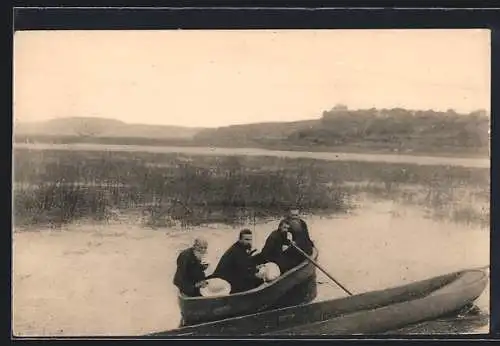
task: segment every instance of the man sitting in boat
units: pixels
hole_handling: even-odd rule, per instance
[[[200,296],[200,288],[207,286],[205,271],[208,265],[203,259],[207,252],[208,246],[208,242],[202,238],[196,238],[192,247],[182,251],[177,258],[177,268],[173,282],[184,295],[191,296]]]
[[[257,264],[268,262],[273,262],[277,264],[281,272],[283,273],[302,263],[305,259],[304,256],[291,245],[292,240],[299,248],[304,250],[307,254],[312,254],[313,245],[308,236],[306,236],[302,233],[292,231],[292,227],[289,220],[282,220],[279,225],[277,230],[273,231],[268,237],[262,250],[256,257]]]
[[[252,248],[253,238],[251,230],[247,229],[242,229],[239,234],[239,238],[224,254],[221,258],[216,269],[210,277],[223,279],[230,283],[231,287],[231,294],[252,289],[263,283],[263,279],[256,276],[258,271],[254,260]]]

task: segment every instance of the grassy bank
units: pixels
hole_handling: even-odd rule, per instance
[[[281,215],[288,206],[298,205],[307,213],[323,213],[342,212],[351,207],[351,197],[366,192],[376,198],[385,198],[426,207],[435,218],[440,216],[458,221],[466,215],[466,222],[483,223],[489,218],[489,208],[483,209],[489,202],[489,170],[484,169],[444,166],[427,166],[362,162],[331,162],[314,160],[271,157],[226,157],[124,152],[101,152],[35,151],[16,149],[14,159],[14,208],[16,225],[58,225],[84,219],[106,220],[112,218],[133,217],[150,226],[159,227],[179,223],[183,226],[214,222],[238,223],[253,217],[273,217]]]

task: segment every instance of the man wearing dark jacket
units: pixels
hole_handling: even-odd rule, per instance
[[[256,277],[257,271],[256,264],[251,252],[253,239],[252,232],[248,229],[244,229],[240,232],[238,241],[233,244],[224,254],[221,258],[216,269],[210,277],[219,278],[226,280],[231,284],[231,294],[248,290],[255,288],[263,282],[263,280]]]
[[[291,240],[307,254],[311,256],[314,245],[309,236],[307,225],[298,215],[298,210],[291,210],[285,219],[280,222],[278,229],[274,231],[269,235],[261,252],[256,257],[258,265],[267,262],[275,262],[279,267],[281,272],[283,273],[302,263],[305,259],[303,255],[291,245]]]
[[[305,221],[301,219],[299,213],[298,209],[291,209],[288,213],[284,220],[286,220],[290,226],[290,232],[292,233],[292,237],[298,247],[300,248],[309,255],[311,256],[314,245],[313,241],[310,238],[308,227]]]
[[[206,286],[206,276],[204,271],[207,269],[207,265],[203,263],[202,258],[207,253],[208,244],[206,240],[198,237],[194,242],[193,246],[181,252],[177,259],[177,268],[173,282],[175,286],[177,286],[182,293],[188,296],[200,296],[200,288]]]
[[[273,262],[279,266],[281,273],[285,272],[293,267],[295,262],[291,257],[290,242],[291,237],[290,226],[287,221],[284,220],[280,222],[277,230],[271,232],[266,240],[265,244],[260,253],[255,256],[257,265],[260,265],[269,262]]]

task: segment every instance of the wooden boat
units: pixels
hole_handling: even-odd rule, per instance
[[[178,295],[178,300],[181,312],[183,326],[199,323],[224,319],[225,318],[250,314],[275,308],[285,306],[295,305],[312,301],[316,296],[316,267],[306,259],[304,262],[285,273],[275,280],[261,285],[251,290],[220,297],[191,297],[181,294]],[[315,260],[318,256],[318,251],[314,247],[312,256]]]
[[[416,323],[437,318],[457,311],[471,303],[479,297],[485,288],[488,281],[486,273],[480,270],[470,269],[439,276],[397,287],[354,295],[343,298],[294,306],[233,318],[181,328],[151,335],[152,336],[267,336],[334,335],[372,334],[390,331]]]

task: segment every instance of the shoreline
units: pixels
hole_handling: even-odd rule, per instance
[[[81,144],[47,144],[43,143],[37,144],[17,143],[13,143],[13,149],[36,150],[75,151],[141,152],[158,153],[173,153],[209,156],[265,156],[295,158],[304,158],[329,161],[354,161],[369,162],[402,163],[422,165],[439,166],[447,165],[452,166],[459,166],[473,168],[490,168],[490,159],[448,157],[394,154],[373,154],[325,152],[309,151],[296,151],[274,150],[255,148],[234,148],[212,147],[180,146],[157,146],[135,145],[121,145],[93,144],[89,143]]]

